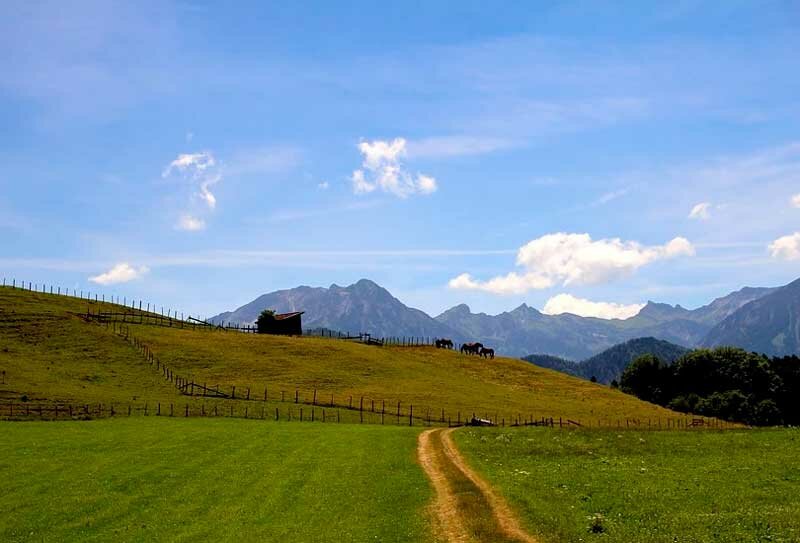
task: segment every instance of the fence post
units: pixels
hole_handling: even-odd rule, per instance
[[[413,404],[410,404],[409,415],[409,426],[413,426]]]

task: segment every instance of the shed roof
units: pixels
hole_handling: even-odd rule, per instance
[[[302,315],[305,312],[301,311],[299,312],[293,312],[281,314],[275,314],[274,317],[277,320],[283,320]]]

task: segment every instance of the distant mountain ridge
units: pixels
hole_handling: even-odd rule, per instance
[[[371,281],[363,279],[345,288],[334,284],[328,288],[303,286],[291,289],[277,291],[263,295],[233,311],[219,314],[210,320],[215,323],[227,322],[245,324],[254,323],[263,309],[273,309],[278,312],[304,311],[303,324],[304,329],[322,328],[353,333],[367,332],[379,337],[393,336],[446,337],[463,340],[458,332],[435,320],[422,311],[405,306],[385,289]]]
[[[573,360],[584,360],[613,346],[639,337],[651,337],[686,347],[700,346],[714,327],[746,305],[775,292],[772,288],[743,288],[695,310],[650,301],[636,316],[623,320],[610,320],[566,314],[546,315],[525,304],[497,315],[474,314],[466,304],[457,305],[434,318],[417,309],[409,308],[376,283],[363,279],[347,287],[332,285],[328,288],[303,286],[265,294],[233,311],[222,313],[212,318],[212,322],[253,323],[263,309],[273,309],[279,312],[304,311],[303,328],[324,328],[346,332],[368,332],[376,336],[413,336],[448,337],[457,342],[478,341],[493,347],[502,355],[520,357],[534,353],[542,353]]]
[[[546,315],[524,304],[511,311],[492,316],[482,313],[472,314],[468,306],[461,304],[442,313],[435,319],[480,341],[501,346],[504,354],[521,357],[533,353],[547,354],[573,360],[583,360],[628,340],[641,337],[653,337],[686,347],[696,346],[717,323],[746,304],[777,290],[770,288],[753,288],[745,287],[695,310],[649,301],[636,316],[624,320],[581,317],[570,314]]]
[[[574,362],[546,355],[530,355],[522,358],[539,366],[546,367],[588,379],[595,377],[599,382],[607,384],[619,379],[623,371],[633,360],[645,354],[651,354],[668,363],[672,363],[681,356],[689,352],[687,348],[651,337],[644,337],[630,340],[616,345],[581,362]]]
[[[744,305],[726,317],[713,327],[701,342],[703,346],[711,347],[724,346],[735,346],[772,356],[782,356],[800,353],[800,278],[790,284],[775,290]]]

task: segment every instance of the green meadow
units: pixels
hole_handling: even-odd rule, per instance
[[[230,419],[174,419],[143,417],[100,421],[0,423],[0,480],[4,481],[0,501],[0,542],[138,541],[270,541],[305,542],[374,541],[395,542],[432,541],[427,528],[426,508],[432,493],[415,459],[417,429],[391,427],[261,422]]]
[[[616,543],[800,542],[800,433],[797,429],[704,431],[558,431],[539,429],[465,429],[454,433],[455,440],[468,461],[504,494],[522,518],[530,532],[544,542],[612,541]]]

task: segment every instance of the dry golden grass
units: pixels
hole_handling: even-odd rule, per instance
[[[351,396],[356,406],[364,396],[365,407],[380,406],[385,400],[387,412],[394,412],[399,401],[404,412],[413,403],[417,416],[429,411],[432,417],[464,418],[474,414],[504,420],[507,424],[519,417],[570,419],[595,426],[600,419],[607,423],[627,419],[651,420],[678,417],[675,413],[602,386],[509,358],[483,359],[428,347],[374,347],[341,340],[305,337],[279,337],[216,331],[180,329],[147,325],[130,325],[130,333],[147,343],[159,358],[177,373],[201,383],[226,389],[236,385],[239,395],[250,387],[253,397],[262,397],[266,386],[273,401],[283,392],[286,401],[293,401],[295,390],[299,390],[301,401],[310,401],[316,388],[318,402],[348,405]],[[86,312],[87,301],[0,288],[0,370],[6,369],[8,385],[0,391],[5,397],[19,396],[120,401],[136,397],[167,400],[180,396],[125,342],[100,325],[86,322],[75,314]]]

